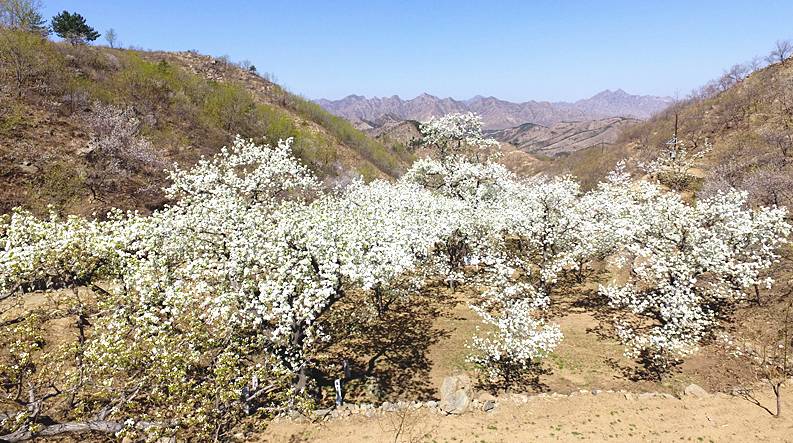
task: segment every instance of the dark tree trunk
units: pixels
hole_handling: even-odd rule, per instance
[[[775,383],[773,386],[773,390],[775,395],[776,401],[776,412],[775,417],[778,418],[781,416],[781,387],[782,383]]]

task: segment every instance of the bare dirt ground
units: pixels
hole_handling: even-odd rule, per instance
[[[786,442],[793,441],[793,414],[774,419],[767,411],[743,398],[721,394],[702,399],[687,397],[682,399],[654,397],[626,399],[623,393],[603,393],[599,395],[581,395],[558,398],[534,398],[526,404],[503,402],[492,412],[472,412],[459,416],[442,416],[425,409],[403,413],[395,412],[369,418],[360,416],[334,419],[318,423],[279,421],[272,423],[266,431],[249,441],[268,442],[428,442],[480,442],[563,441],[655,441],[737,442],[760,441]],[[758,401],[770,408],[774,401],[768,393],[758,393]],[[783,409],[793,406],[789,398],[783,405]]]
[[[276,420],[262,433],[245,439],[260,442],[420,442],[480,442],[547,441],[697,441],[710,442],[733,441],[793,441],[793,415],[784,411],[793,409],[793,396],[783,394],[783,416],[775,419],[765,408],[774,410],[774,399],[769,387],[760,384],[746,357],[734,355],[717,340],[703,346],[699,352],[658,382],[634,376],[641,367],[623,355],[624,348],[609,330],[611,320],[603,308],[588,305],[581,291],[576,291],[576,297],[559,299],[558,314],[550,320],[559,324],[566,338],[544,364],[544,371],[533,385],[516,391],[528,393],[529,403],[514,402],[507,394],[501,393],[495,410],[487,413],[477,409],[458,416],[444,416],[433,410],[423,409],[382,413],[369,417],[359,415],[315,421]],[[442,313],[433,319],[432,330],[443,332],[425,349],[429,369],[418,376],[434,395],[388,396],[390,401],[436,399],[444,376],[462,373],[477,377],[465,358],[469,351],[465,345],[476,332],[479,318],[467,307],[468,293],[447,294]],[[690,383],[695,383],[713,394],[703,399],[679,395]],[[747,398],[728,394],[733,388],[753,386],[756,403]],[[615,391],[626,390],[630,394],[605,392],[595,395],[588,393],[594,389]],[[541,392],[571,394],[545,397],[533,395]],[[679,397],[655,395],[651,393],[675,394]],[[412,376],[402,382],[411,383]]]

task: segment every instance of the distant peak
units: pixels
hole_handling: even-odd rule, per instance
[[[624,97],[632,95],[620,88],[613,91],[609,89],[604,90],[591,97],[595,98],[610,97],[617,96]]]

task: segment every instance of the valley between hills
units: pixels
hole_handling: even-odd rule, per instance
[[[277,82],[264,65],[185,50],[148,50],[120,45],[112,28],[100,35],[80,13],[62,11],[46,21],[41,1],[0,0],[0,442],[296,442],[729,441],[793,441],[793,217],[793,42],[779,39],[769,52],[729,68],[682,99],[609,90],[575,101],[506,101],[494,97],[444,98],[425,93],[411,99],[350,95],[337,100],[307,98]]]

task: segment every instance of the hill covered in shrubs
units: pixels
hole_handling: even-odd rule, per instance
[[[164,168],[175,162],[186,166],[230,143],[236,134],[270,144],[293,136],[295,155],[321,178],[332,181],[360,175],[367,179],[398,176],[413,157],[403,146],[388,147],[352,127],[346,120],[334,116],[258,74],[254,67],[190,52],[173,53],[118,49],[50,41],[39,33],[0,28],[0,176],[4,177],[0,193],[0,212],[8,212],[12,207],[23,206],[41,214],[49,204],[65,212],[85,214],[114,207],[148,211],[163,204]]]

